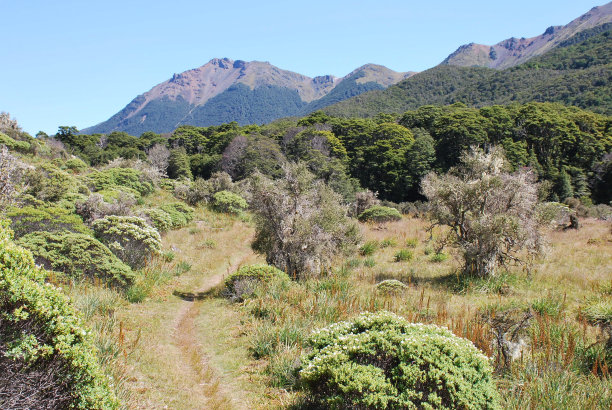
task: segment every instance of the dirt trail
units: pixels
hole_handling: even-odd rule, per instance
[[[205,296],[209,292],[222,282],[225,273],[220,273],[205,279],[199,289],[195,292],[188,292],[174,293],[184,299],[183,305],[177,313],[173,338],[181,352],[185,367],[190,368],[193,375],[192,383],[195,387],[194,392],[194,408],[219,409],[248,409],[243,403],[237,403],[230,398],[219,377],[209,364],[208,359],[197,339],[197,331],[195,321],[200,312],[201,301]],[[228,272],[236,270],[247,257],[229,266]],[[200,404],[204,406],[199,408]]]

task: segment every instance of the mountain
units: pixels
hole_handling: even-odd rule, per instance
[[[385,89],[365,93],[325,108],[326,113],[338,116],[373,116],[381,112],[394,112],[399,113],[425,105],[434,104],[444,105],[459,102],[478,107],[496,104],[525,103],[531,101],[564,103],[606,114],[612,114],[612,22],[601,25],[581,32],[560,43],[557,47],[538,57],[534,57],[525,63],[503,70],[481,67],[466,67],[443,65],[424,71]]]
[[[472,43],[460,46],[457,50],[446,58],[441,64],[468,67],[475,66],[502,69],[518,65],[532,58],[543,54],[553,49],[569,38],[580,32],[612,21],[612,2],[605,5],[593,8],[588,12],[564,26],[552,26],[546,29],[544,33],[535,37],[518,39],[513,37],[500,42],[492,46]]]
[[[131,101],[126,107],[106,121],[82,131],[86,133],[108,133],[114,131],[125,131],[133,135],[138,135],[145,131],[168,132],[183,124],[202,126],[215,125],[235,121],[240,124],[265,123],[283,117],[304,114],[370,90],[383,89],[415,73],[398,73],[379,65],[367,64],[340,78],[328,75],[311,78],[297,73],[280,69],[267,62],[234,60],[216,58],[201,67],[177,74]]]

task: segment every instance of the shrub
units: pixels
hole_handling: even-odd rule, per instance
[[[149,208],[141,210],[141,216],[145,218],[149,224],[155,227],[160,233],[165,232],[169,230],[173,227],[173,222],[171,216],[165,211],[161,209],[157,208]]]
[[[95,193],[91,195],[84,200],[75,202],[75,212],[82,217],[84,221],[90,224],[95,220],[100,219],[106,216],[111,215],[128,216],[132,214],[132,209],[136,203],[136,200],[134,196],[124,192],[120,192],[116,199],[112,199],[110,203],[105,201],[105,198],[99,193]]]
[[[289,277],[286,273],[272,266],[271,265],[247,265],[240,268],[225,279],[225,285],[227,294],[234,300],[241,300],[253,293],[256,284],[263,282],[269,282],[275,280],[288,281]]]
[[[79,279],[83,277],[97,278],[116,286],[124,286],[130,284],[134,276],[130,268],[123,263],[105,246],[93,237],[84,234],[63,232],[58,233],[42,232],[33,232],[20,239],[18,243],[32,252],[38,264],[48,269],[64,273],[74,278]]]
[[[511,174],[505,171],[507,164],[501,149],[494,148],[488,154],[476,148],[462,156],[460,166],[441,176],[431,172],[424,178],[422,184],[423,193],[429,199],[431,210],[430,214],[434,225],[450,226],[445,242],[454,244],[462,250],[464,261],[463,270],[465,274],[484,277],[493,274],[498,266],[511,262],[521,262],[524,258],[520,251],[525,250],[532,255],[540,250],[540,235],[537,216],[537,187],[534,174],[529,171],[521,171]]]
[[[389,279],[378,283],[376,287],[377,292],[384,294],[390,295],[400,293],[406,290],[409,287],[400,281],[393,279]]]
[[[109,190],[117,187],[128,188],[143,196],[147,195],[153,192],[154,188],[153,184],[145,179],[140,171],[130,168],[111,168],[103,170],[95,171],[88,175],[88,177],[95,191]]]
[[[397,408],[452,409],[461,408],[484,409],[499,409],[499,399],[492,377],[492,370],[488,359],[470,341],[456,336],[446,329],[437,326],[410,323],[394,314],[385,311],[377,313],[364,313],[349,321],[337,323],[326,328],[315,331],[307,341],[313,350],[304,360],[299,374],[301,384],[309,393],[309,399],[316,408]]]
[[[19,194],[21,190],[21,183],[23,176],[23,168],[17,158],[10,154],[6,147],[0,146],[0,210],[2,210],[6,207],[11,205],[15,199]]]
[[[7,147],[8,149],[24,153],[29,151],[31,148],[31,144],[25,141],[19,141],[12,138],[1,132],[0,133],[0,146],[3,145]]]
[[[380,204],[380,200],[377,199],[376,194],[369,190],[361,191],[355,194],[355,200],[350,209],[351,213],[351,216],[358,216],[367,209],[371,207],[376,206]]]
[[[359,249],[360,254],[363,256],[369,256],[373,255],[378,248],[379,246],[379,242],[375,240],[370,240],[363,244]]]
[[[139,268],[145,265],[146,261],[155,255],[159,254],[161,250],[161,238],[158,231],[146,223],[144,219],[136,217],[116,216],[109,216],[95,221],[92,226],[94,230],[96,237],[109,247],[109,249],[123,261],[133,268]]]
[[[0,323],[0,384],[1,388],[0,407],[7,408],[79,408],[112,409],[118,407],[118,402],[98,364],[92,339],[67,297],[54,287],[44,283],[45,272],[36,268],[31,253],[12,243],[10,232],[0,224],[0,309],[2,316]]]
[[[316,180],[313,174],[308,171],[306,164],[288,164],[284,166],[285,175],[283,179],[273,181],[260,174],[256,174],[252,180],[252,208],[254,212],[256,231],[252,247],[256,252],[265,254],[267,262],[299,277],[318,275],[328,266],[336,256],[353,248],[359,241],[360,234],[358,226],[346,216],[346,210],[341,204],[341,197],[323,182]]]
[[[402,262],[411,260],[413,257],[413,252],[407,249],[403,249],[394,254],[394,261],[397,262]]]
[[[233,214],[239,214],[243,212],[248,206],[246,200],[239,195],[225,190],[215,193],[213,196],[213,200],[212,204],[215,211]]]
[[[357,217],[360,222],[369,222],[382,223],[394,221],[397,221],[401,219],[401,215],[397,209],[378,205],[369,208],[364,211]]]
[[[193,220],[193,215],[194,209],[185,204],[180,202],[165,204],[160,207],[160,209],[166,212],[170,216],[172,223],[172,228],[176,229],[186,225]]]
[[[78,181],[71,175],[55,167],[48,163],[45,163],[33,169],[26,170],[24,178],[28,187],[25,192],[41,200],[51,202],[55,202],[61,200],[68,192],[77,192],[79,187]]]
[[[84,225],[80,217],[71,213],[66,209],[55,207],[42,207],[26,206],[22,208],[12,208],[7,211],[6,215],[11,221],[11,227],[15,234],[15,237],[19,238],[32,232],[41,231],[53,232],[66,231],[88,234],[90,233],[89,229]]]
[[[68,160],[67,160],[64,165],[67,169],[69,169],[73,171],[79,172],[83,171],[88,168],[87,164],[85,162],[78,158],[72,158]]]
[[[201,178],[197,178],[189,187],[184,195],[185,201],[191,205],[196,205],[203,202],[205,203],[209,201],[211,197],[212,193],[212,188],[210,182]]]

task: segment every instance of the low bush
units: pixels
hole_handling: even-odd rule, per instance
[[[358,220],[361,222],[369,222],[382,223],[401,220],[401,216],[400,212],[394,208],[382,206],[376,205],[378,206],[373,206],[367,209],[360,214],[359,213]]]
[[[285,281],[289,280],[288,274],[272,266],[260,264],[258,265],[246,265],[241,267],[235,272],[228,276],[225,280],[226,293],[232,300],[242,300],[253,293],[256,285],[263,282],[268,282],[276,280]]]
[[[119,408],[119,404],[98,364],[92,339],[69,299],[56,288],[44,282],[46,273],[36,268],[31,253],[11,242],[11,233],[0,222],[0,311],[2,315],[0,322],[0,408],[64,408],[109,409]]]
[[[122,262],[105,246],[93,237],[84,234],[63,232],[58,233],[42,232],[33,232],[21,238],[18,243],[32,252],[37,263],[47,269],[63,273],[75,279],[88,278],[96,278],[115,286],[125,286],[130,284],[133,280],[134,275],[130,268]]]
[[[307,341],[313,351],[304,358],[299,374],[301,386],[308,392],[308,400],[315,408],[398,408],[449,409],[465,408],[476,409],[500,409],[499,400],[492,376],[492,369],[488,358],[477,349],[470,341],[456,336],[446,329],[437,326],[411,323],[394,314],[382,311],[377,313],[364,313],[349,321],[337,323],[314,332]]]
[[[393,279],[389,279],[378,283],[376,286],[376,291],[382,294],[391,295],[401,293],[409,287],[400,281]]]
[[[240,214],[247,209],[248,205],[245,199],[239,195],[228,191],[221,191],[213,194],[213,200],[212,205],[214,210],[218,212],[234,214]]]
[[[109,215],[113,215],[128,216],[132,214],[132,209],[136,203],[136,200],[134,196],[124,192],[121,192],[116,199],[110,200],[110,203],[106,201],[104,197],[99,193],[92,194],[84,200],[75,202],[75,212],[82,217],[85,222],[89,224],[96,220]]]
[[[78,192],[81,185],[75,177],[67,173],[48,163],[45,163],[32,169],[26,171],[24,177],[25,182],[28,188],[25,192],[40,200],[51,202],[56,202],[62,199],[67,193]]]
[[[72,158],[68,160],[67,160],[64,165],[66,169],[68,169],[77,172],[81,172],[87,169],[88,165],[83,161],[79,158]]]
[[[133,268],[139,268],[144,266],[151,257],[160,254],[161,250],[161,238],[158,231],[154,228],[147,224],[143,218],[136,217],[116,216],[109,216],[95,221],[92,226],[97,238],[102,242],[108,246],[110,250],[124,262]]]
[[[173,228],[173,221],[169,213],[161,209],[157,208],[149,208],[141,211],[141,216],[145,218],[149,224],[155,227],[160,233],[165,232]]]
[[[90,230],[86,227],[80,217],[63,208],[55,207],[48,207],[26,206],[22,208],[12,208],[7,211],[6,216],[11,222],[11,229],[14,231],[15,237],[19,238],[32,232],[41,231],[53,232],[66,231],[77,233],[89,234]]]
[[[5,145],[8,149],[24,153],[30,151],[32,145],[26,141],[19,141],[12,138],[3,133],[0,132],[0,145]]]
[[[88,178],[91,182],[91,184],[95,191],[99,191],[111,189],[117,187],[122,187],[132,189],[140,194],[140,195],[145,196],[153,192],[154,188],[153,184],[144,177],[140,171],[130,168],[110,168],[103,170],[95,171],[88,175]]]
[[[180,202],[161,205],[160,209],[166,212],[170,216],[172,223],[172,228],[177,229],[186,225],[193,220],[193,215],[194,209],[185,204]]]

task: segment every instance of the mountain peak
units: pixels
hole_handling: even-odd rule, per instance
[[[549,26],[542,35],[530,38],[520,38],[512,37],[491,46],[487,45],[472,43],[461,46],[440,64],[470,67],[468,66],[478,66],[501,69],[511,67],[526,61],[531,58],[542,54],[552,49],[565,40],[577,33],[612,21],[612,2],[605,5],[594,7],[589,11],[564,26]]]

